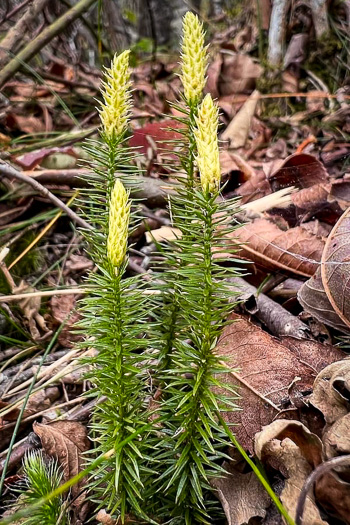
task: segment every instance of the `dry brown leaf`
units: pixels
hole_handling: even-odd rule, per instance
[[[342,332],[347,333],[349,332],[349,328],[337,314],[331,304],[323,286],[321,275],[321,268],[319,267],[314,275],[307,281],[303,285],[298,292],[298,299],[303,308],[313,316],[317,320]]]
[[[78,422],[70,421],[56,421],[49,425],[45,425],[38,423],[33,423],[33,430],[40,438],[43,448],[48,455],[56,459],[62,467],[65,482],[66,481],[78,474],[83,468],[83,453],[90,449],[90,443],[87,434],[87,430],[85,426]],[[81,490],[85,484],[85,480],[81,480],[78,484],[74,485],[71,490],[74,501],[74,505],[78,508],[82,506],[85,496],[84,494],[79,496]]]
[[[106,510],[101,509],[96,516],[96,520],[100,523],[104,525],[114,525],[116,524],[116,520],[112,518],[112,516],[105,511]]]
[[[326,223],[322,222],[317,219],[302,223],[300,226],[311,234],[321,238],[327,238],[332,228],[332,226]]]
[[[313,388],[313,392],[309,401],[314,406],[323,414],[326,424],[330,425],[348,413],[350,409],[350,357],[333,363],[324,368],[316,377]]]
[[[249,92],[255,88],[256,81],[260,76],[262,74],[263,68],[252,59],[249,55],[241,54],[229,54],[223,53],[222,58],[221,73],[219,77],[219,85],[218,89],[221,96],[230,95],[240,93]]]
[[[255,474],[251,472],[244,474],[235,469],[233,463],[224,463],[223,467],[228,471],[228,476],[216,479],[211,483],[217,489],[217,495],[223,507],[226,517],[228,525],[243,525],[249,523],[251,518],[258,517],[264,518],[266,514],[266,510],[272,501]]]
[[[337,456],[350,454],[350,412],[336,421],[325,433],[322,439],[324,444],[325,458],[330,459]]]
[[[329,300],[336,313],[346,325],[350,328],[350,208],[349,208],[339,219],[327,239],[322,257],[321,272],[323,285]]]
[[[252,119],[254,115],[259,98],[260,93],[256,90],[255,90],[243,105],[236,115],[233,118],[221,136],[221,139],[230,143],[230,148],[236,149],[244,146],[247,140],[251,126]]]
[[[238,243],[248,243],[241,247],[240,256],[251,260],[269,270],[273,271],[277,269],[286,270],[293,273],[307,277],[313,275],[317,268],[317,262],[321,260],[324,243],[322,240],[312,235],[300,227],[291,228],[285,231],[280,230],[277,225],[272,222],[265,219],[258,219],[250,223],[237,229],[230,237],[237,239]]]
[[[181,237],[181,231],[177,228],[169,226],[161,226],[160,228],[152,230],[151,232],[145,232],[147,243],[151,243],[154,241],[158,242],[167,241],[171,241],[177,239]]]
[[[12,130],[19,130],[25,133],[31,134],[36,133],[42,133],[50,130],[47,130],[44,122],[40,119],[36,117],[31,115],[21,116],[13,113],[9,113],[6,117],[6,126]]]
[[[259,172],[248,180],[239,186],[235,191],[235,195],[242,197],[241,202],[243,204],[254,201],[271,193],[271,189],[269,184],[264,173],[263,172]]]
[[[301,189],[301,190],[291,196],[291,200],[296,207],[300,208],[304,211],[315,212],[325,206],[328,202],[328,198],[331,188],[331,184],[322,183],[320,184],[316,184],[308,188]]]
[[[30,297],[28,298],[24,297],[18,301],[18,303],[22,311],[24,316],[28,322],[29,329],[33,339],[38,340],[42,337],[38,329],[38,327],[44,332],[48,333],[49,331],[44,318],[40,313],[41,301],[41,297]],[[21,294],[35,292],[36,290],[30,286],[23,280],[22,280],[19,285],[12,288],[12,293],[17,294]]]
[[[340,480],[336,474],[328,473],[320,478],[316,483],[314,492],[318,503],[332,516],[334,516],[339,519],[340,518],[342,523],[349,525],[350,523],[350,484]],[[329,524],[334,523],[329,520]]]
[[[59,325],[65,323],[58,337],[58,340],[61,345],[65,347],[71,348],[75,346],[76,342],[82,339],[82,334],[80,334],[76,331],[74,331],[74,327],[80,318],[80,314],[75,309],[78,295],[70,295],[52,296],[50,303],[51,307],[51,314],[55,325]]]
[[[238,166],[234,157],[230,152],[226,150],[222,150],[221,152],[220,150],[220,157],[221,177],[229,175],[233,173],[237,173],[238,177],[239,177],[243,176],[243,172]]]
[[[323,183],[328,181],[328,174],[322,163],[316,158],[309,154],[302,153],[289,156],[277,170],[273,172],[269,178],[269,179],[273,192],[283,188],[291,186],[302,188],[308,188],[316,184]]]
[[[281,472],[286,478],[285,484],[280,497],[281,501],[292,518],[295,518],[296,508],[301,490],[307,478],[315,467],[321,462],[322,443],[319,438],[298,421],[276,420],[257,434],[255,441],[255,448],[257,456],[264,465],[268,464],[272,468]],[[327,524],[322,519],[315,503],[309,495],[306,501],[303,516],[303,522],[308,525],[318,525]]]
[[[223,61],[222,54],[218,53],[215,58],[210,64],[207,71],[207,80],[205,88],[205,93],[210,93],[216,100],[219,96],[218,85]]]
[[[65,275],[66,275],[72,272],[86,272],[93,269],[94,265],[93,261],[87,257],[81,255],[75,254],[71,254],[67,260],[65,266]]]
[[[252,451],[252,445],[255,434],[260,431],[262,427],[269,424],[284,407],[293,407],[292,398],[306,399],[304,393],[311,390],[316,375],[326,364],[340,358],[344,354],[331,346],[311,341],[296,340],[288,337],[286,345],[270,335],[248,321],[244,318],[235,314],[231,317],[235,322],[226,327],[218,343],[217,352],[225,358],[227,366],[233,369],[239,369],[239,373],[230,373],[225,376],[225,380],[230,386],[237,387],[241,397],[238,401],[241,411],[225,413],[225,418],[228,422],[236,424],[236,434],[238,439],[244,447]]]
[[[331,192],[330,191],[331,196],[335,198],[341,207],[342,209],[346,210],[350,204],[350,181],[347,174],[343,179],[332,181]]]

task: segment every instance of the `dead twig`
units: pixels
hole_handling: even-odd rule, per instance
[[[41,49],[70,24],[74,21],[97,0],[80,0],[80,1],[49,26],[44,29],[39,35],[26,46],[4,67],[0,73],[0,87],[2,86],[21,68],[22,64],[27,62],[37,54]]]
[[[78,224],[85,229],[92,229],[92,226],[79,216],[65,204],[45,187],[36,180],[23,174],[8,164],[0,160],[0,174],[1,174],[7,177],[14,178],[29,185],[38,192],[42,195],[48,198],[52,202],[59,208],[65,212],[70,218]]]
[[[262,293],[258,293],[258,290],[240,277],[228,278],[228,282],[233,284],[232,290],[237,293],[234,296],[234,301],[238,300],[243,302],[244,308],[251,314],[256,316],[275,336],[291,336],[303,339],[308,337],[309,331],[308,326],[281,306],[266,295]]]
[[[296,525],[303,525],[303,519],[302,519],[307,496],[311,489],[313,489],[315,483],[321,476],[330,471],[334,469],[334,467],[344,465],[350,465],[350,455],[345,455],[343,456],[335,457],[317,466],[316,468],[309,476],[306,480],[300,494],[296,510],[296,516],[295,521]]]
[[[6,64],[9,54],[15,52],[22,40],[28,32],[29,27],[32,22],[36,20],[48,2],[48,0],[33,0],[28,8],[11,29],[7,33],[1,42],[0,53],[0,67],[2,67]],[[29,2],[25,2],[17,7],[21,8]],[[8,14],[8,18],[10,17],[14,10],[13,10]]]
[[[290,0],[274,0],[272,8],[269,33],[268,38],[269,42],[268,47],[268,61],[271,66],[277,66],[281,63],[283,54],[283,49],[285,41],[285,36],[287,24],[285,22],[290,4]]]
[[[174,192],[175,188],[175,184],[167,184],[164,180],[138,175],[133,176],[133,184],[130,184],[131,197],[135,199],[140,199],[150,208],[154,208],[163,207],[167,204],[168,194]],[[23,174],[29,177],[34,178],[42,184],[69,185],[78,188],[88,186],[88,181],[83,178],[88,176],[90,172],[88,169],[75,169],[59,170],[55,169],[35,170],[24,171]]]

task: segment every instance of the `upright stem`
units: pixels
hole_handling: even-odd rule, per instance
[[[120,421],[122,421],[124,416],[124,393],[123,382],[124,378],[123,347],[122,312],[121,305],[121,291],[120,287],[121,275],[120,268],[115,268],[116,273],[112,281],[114,299],[113,304],[113,338],[115,357],[116,385],[119,391],[119,396],[118,404]]]
[[[204,358],[211,347],[212,342],[211,337],[212,299],[213,292],[212,271],[213,222],[213,218],[212,209],[210,201],[210,195],[207,191],[206,200],[207,208],[205,211],[205,216],[203,241],[204,253],[204,289],[203,291],[205,319],[205,331],[203,335],[203,342]]]

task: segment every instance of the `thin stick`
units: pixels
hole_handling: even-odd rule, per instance
[[[27,45],[4,67],[0,73],[0,87],[4,85],[21,67],[23,62],[27,62],[32,58],[48,43],[71,23],[75,20],[80,17],[82,13],[88,9],[97,0],[79,0],[75,5],[49,26],[44,29],[38,36]]]
[[[296,516],[295,521],[296,525],[302,525],[303,521],[302,517],[303,515],[305,505],[307,496],[309,492],[313,487],[318,478],[332,469],[337,466],[348,464],[350,464],[350,455],[346,455],[342,456],[336,457],[317,466],[316,468],[309,476],[306,480],[300,494],[297,505],[296,512]]]
[[[91,230],[93,227],[80,217],[65,204],[53,194],[44,186],[35,179],[24,175],[20,172],[8,164],[0,160],[0,174],[5,176],[14,178],[29,185],[34,189],[44,196],[50,199],[56,206],[62,210],[73,220],[77,222],[83,228]]]
[[[20,294],[16,294],[0,296],[0,302],[4,302],[17,301],[22,299],[26,299],[36,297],[49,297],[55,295],[63,295],[80,294],[84,294],[90,291],[88,288],[67,288],[65,289],[49,290],[33,292]]]

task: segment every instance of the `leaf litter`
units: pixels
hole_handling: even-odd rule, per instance
[[[325,460],[350,453],[349,436],[350,389],[346,339],[342,349],[338,348],[339,338],[349,334],[348,221],[350,175],[346,161],[350,147],[344,138],[349,131],[349,106],[340,87],[332,99],[318,80],[302,68],[306,32],[290,39],[281,89],[264,89],[263,81],[269,74],[253,53],[258,27],[243,24],[244,28],[234,25],[212,36],[218,48],[208,70],[207,91],[217,98],[221,111],[223,197],[242,196],[242,204],[252,203],[286,188],[296,188],[283,204],[279,201],[268,207],[241,211],[242,226],[234,236],[243,244],[235,256],[247,261],[245,282],[252,287],[223,333],[216,348],[236,371],[227,375],[227,383],[238,386],[240,412],[227,415],[241,444],[259,460],[292,517],[307,476]],[[58,363],[37,381],[39,391],[30,396],[21,427],[21,441],[14,450],[7,481],[16,473],[21,458],[31,446],[31,429],[40,439],[40,447],[61,463],[66,480],[82,468],[82,454],[91,447],[86,435],[90,416],[88,404],[82,396],[86,386],[80,371],[70,367],[77,355],[66,352],[75,344],[76,294],[61,296],[52,294],[52,298],[24,298],[16,304],[4,302],[4,351],[15,349],[13,356],[5,359],[0,373],[2,461],[9,441],[9,428],[21,405],[21,383],[33,377],[31,362],[42,350],[42,339],[48,331],[65,323],[53,355]],[[7,102],[0,116],[0,139],[6,159],[64,197],[70,196],[77,181],[82,185],[80,138],[94,134],[99,122],[90,102],[99,89],[99,73],[87,64],[73,68],[64,55],[61,62],[45,57],[43,72],[57,77],[40,86],[32,80],[8,82],[4,91]],[[139,236],[131,258],[135,268],[147,272],[156,261],[154,240],[162,244],[176,235],[165,207],[166,198],[158,199],[158,193],[171,191],[174,184],[173,172],[164,165],[174,159],[169,151],[182,128],[166,100],[174,101],[179,84],[176,61],[140,62],[133,70],[135,85],[130,145],[139,147],[140,165],[146,175],[148,189],[154,183],[156,198],[145,191],[149,221]],[[30,253],[41,254],[40,266],[10,270],[18,293],[82,285],[85,272],[94,269],[64,217]],[[227,466],[230,475],[215,485],[229,524],[272,523],[271,503],[252,472],[245,470],[235,456]],[[307,500],[303,516],[306,525],[332,523],[333,518],[349,524],[349,469],[338,469],[321,477]],[[12,181],[13,194],[0,210],[2,246],[10,242],[14,234],[30,226],[35,231],[50,219],[51,202]],[[82,129],[81,134],[52,94],[52,90],[73,109],[78,106]],[[286,337],[280,326],[269,317],[269,311],[294,320]],[[82,522],[83,484],[75,489],[76,523]],[[297,101],[304,109],[289,111],[283,100]],[[45,418],[45,410],[60,406],[54,421]],[[110,525],[115,522],[101,510],[97,521]],[[270,101],[278,107],[280,115],[267,114]],[[16,240],[4,262],[15,259]],[[80,409],[73,404],[82,399]],[[224,264],[236,264],[228,258]]]

